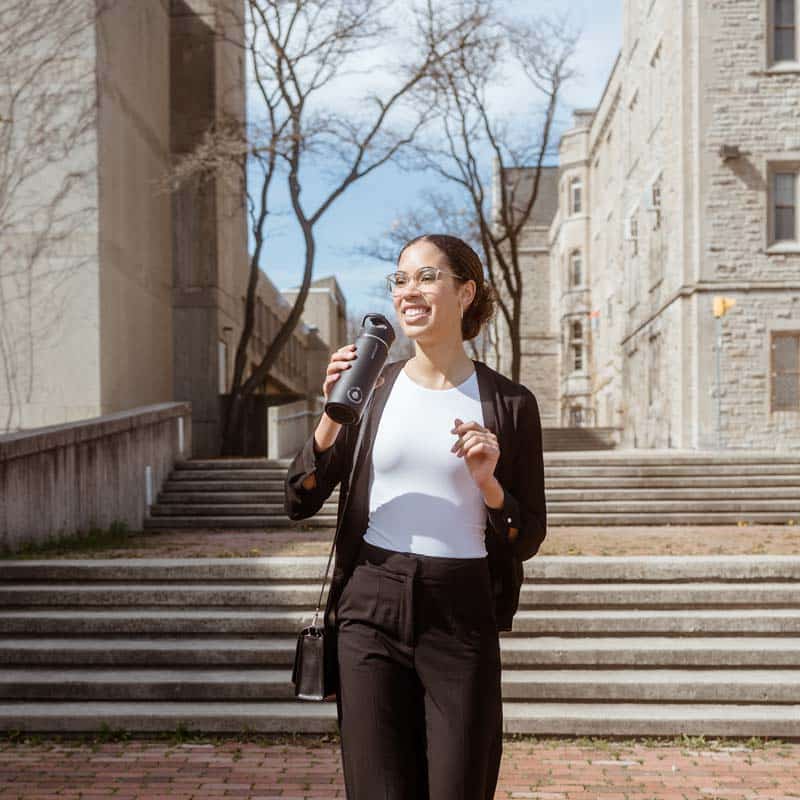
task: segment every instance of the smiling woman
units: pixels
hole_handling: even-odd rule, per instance
[[[293,520],[312,515],[341,481],[334,571],[324,617],[337,673],[329,685],[335,686],[347,798],[448,798],[490,800],[495,794],[502,752],[502,710],[499,630],[510,630],[523,578],[522,561],[535,553],[545,534],[544,475],[538,405],[531,391],[466,355],[464,341],[477,335],[494,312],[496,295],[484,279],[480,257],[463,241],[443,233],[417,237],[400,250],[396,271],[386,277],[397,318],[416,349],[413,357],[387,364],[358,426],[338,426],[324,414],[315,432],[289,467],[286,483],[287,512]],[[351,344],[335,352],[328,369],[324,392],[358,356]]]

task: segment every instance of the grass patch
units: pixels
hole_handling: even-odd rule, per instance
[[[163,731],[135,732],[102,723],[98,731],[49,733],[30,732],[23,729],[0,731],[0,745],[16,746],[21,745],[50,746],[57,744],[96,747],[104,743],[122,742],[137,746],[152,743],[166,743],[176,747],[182,744],[202,744],[222,747],[232,744],[254,743],[263,746],[285,746],[322,747],[340,742],[337,731],[325,733],[281,732],[257,732],[248,725],[238,732],[209,732],[196,729],[184,721],[178,721],[173,729]],[[782,757],[797,757],[791,748],[797,746],[797,740],[786,740],[775,737],[729,737],[679,734],[672,736],[622,736],[549,735],[506,733],[503,738],[506,743],[528,744],[550,749],[573,745],[597,751],[606,758],[625,759],[630,758],[629,749],[638,746],[661,749],[678,747],[684,750],[697,751],[744,750],[750,753],[769,750],[774,755]]]
[[[85,551],[100,551],[105,549],[120,548],[128,546],[134,534],[129,530],[126,521],[114,520],[107,530],[92,526],[88,531],[80,530],[70,534],[53,535],[40,542],[32,543],[26,543],[14,551],[7,546],[0,548],[0,559],[16,559],[37,558],[44,555],[62,555],[76,550]]]

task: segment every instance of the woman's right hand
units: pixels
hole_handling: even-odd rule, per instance
[[[333,353],[326,370],[326,375],[323,386],[323,392],[326,402],[328,399],[329,393],[334,384],[339,378],[340,373],[352,366],[351,362],[356,356],[356,346],[354,342],[343,346]]]

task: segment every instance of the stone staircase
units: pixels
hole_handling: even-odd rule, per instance
[[[679,525],[800,522],[800,452],[794,455],[752,451],[605,450],[543,454],[549,526]],[[283,482],[290,460],[251,459],[188,460],[178,463],[157,497],[144,526],[148,529],[219,529],[335,527],[336,521],[338,487],[313,519],[290,521],[283,510]]]
[[[290,676],[297,630],[311,619],[327,557],[0,561],[0,729],[44,731],[88,731],[107,726],[135,731],[173,730],[180,725],[203,731],[336,732],[336,703],[295,701]],[[710,735],[800,737],[800,556],[637,557],[536,557],[525,563],[526,578],[513,631],[501,633],[505,731],[551,735]]]
[[[578,451],[607,450],[616,448],[616,437],[618,433],[618,429],[611,427],[542,427],[542,439],[544,451]]]

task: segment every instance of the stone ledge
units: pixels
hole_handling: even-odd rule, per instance
[[[67,423],[24,430],[9,434],[0,435],[0,462],[62,447],[70,446],[151,425],[168,419],[182,417],[191,417],[191,402],[169,402],[150,405]]]

